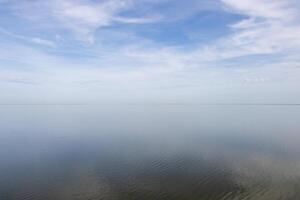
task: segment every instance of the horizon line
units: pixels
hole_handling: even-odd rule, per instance
[[[173,102],[160,103],[153,102],[151,103],[0,103],[0,106],[81,106],[79,105],[86,106],[94,106],[103,104],[106,105],[110,104],[113,105],[118,105],[116,104],[123,105],[209,105],[214,105],[219,106],[217,105],[224,106],[300,106],[300,103],[171,103]]]

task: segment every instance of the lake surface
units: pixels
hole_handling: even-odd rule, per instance
[[[65,105],[0,106],[0,200],[137,200],[242,200],[300,200],[300,106],[276,105],[158,105],[107,105],[103,106]]]

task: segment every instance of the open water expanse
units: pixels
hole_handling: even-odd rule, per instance
[[[24,105],[0,105],[0,200],[6,200],[244,200],[300,200],[300,106],[294,105],[178,105],[157,104],[153,105]]]

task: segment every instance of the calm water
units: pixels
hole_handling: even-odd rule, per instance
[[[84,106],[43,106],[0,106],[0,200],[7,200],[139,200],[227,200],[296,200],[300,199],[300,106],[274,106],[243,105],[232,106],[162,105]]]

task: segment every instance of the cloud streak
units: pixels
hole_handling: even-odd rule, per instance
[[[284,1],[270,0],[226,0],[203,2],[189,0],[184,8],[178,0],[157,1],[153,0],[109,0],[95,1],[83,0],[45,1],[38,0],[34,1],[4,1],[5,10],[14,22],[29,25],[18,27],[1,23],[1,34],[6,36],[0,40],[0,70],[2,74],[2,82],[21,83],[29,82],[38,83],[54,90],[66,90],[75,91],[70,97],[100,98],[101,94],[95,95],[100,87],[105,91],[102,96],[113,96],[119,98],[118,93],[126,93],[145,98],[149,96],[162,98],[212,98],[219,97],[230,101],[231,96],[242,99],[246,96],[247,91],[258,99],[271,98],[271,92],[279,94],[294,93],[292,98],[300,98],[300,94],[290,87],[300,82],[299,77],[300,30],[299,3],[293,0]],[[231,22],[225,21],[221,36],[210,38],[209,42],[194,40],[190,43],[180,40],[188,32],[185,27],[202,20],[209,20],[211,16],[215,17],[234,18]],[[209,21],[199,28],[197,24],[191,28],[205,30],[214,27],[214,21]],[[174,46],[161,41],[180,38]],[[178,11],[183,10],[189,11],[179,17]],[[158,88],[171,88],[163,92]],[[187,84],[190,87],[175,87]],[[169,29],[175,30],[170,34]]]
[[[23,1],[11,5],[13,12],[20,17],[30,20],[37,23],[50,23],[57,28],[60,28],[72,32],[76,39],[79,40],[90,43],[94,43],[94,35],[96,30],[100,28],[109,26],[116,22],[121,23],[139,23],[148,23],[153,22],[159,19],[157,16],[151,17],[130,17],[122,16],[119,14],[134,7],[134,0],[104,0],[100,1],[78,0],[66,0],[62,1],[58,0],[52,0],[46,1],[38,0],[36,1]],[[36,12],[32,13],[33,8]]]
[[[300,20],[298,12],[300,7],[292,1],[282,1],[272,0],[253,1],[247,0],[243,1],[233,0],[222,0],[224,4],[229,11],[243,15],[246,18],[230,26],[233,32],[232,34],[226,37],[222,38],[214,44],[206,47],[202,49],[203,59],[225,59],[251,55],[264,54],[287,53],[294,51],[298,52],[300,49]]]

